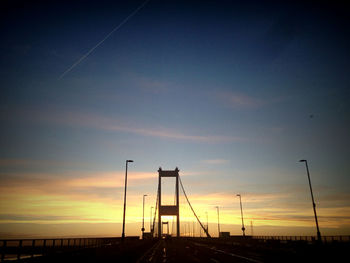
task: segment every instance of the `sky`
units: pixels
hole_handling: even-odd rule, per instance
[[[146,194],[145,213],[146,231],[149,231],[150,208],[155,206],[158,180],[158,168],[173,170],[178,166],[184,187],[193,207],[204,223],[208,214],[209,233],[217,237],[217,206],[219,207],[221,231],[230,231],[234,236],[242,233],[239,200],[236,194],[241,193],[247,234],[262,235],[317,235],[305,165],[299,159],[308,160],[321,234],[326,235],[350,235],[350,67],[349,8],[346,4],[305,1],[198,1],[129,1],[5,1],[0,16],[0,74],[1,78],[0,119],[0,237],[68,236],[120,236],[123,208],[125,161],[132,158],[128,171],[126,235],[141,235],[142,197]],[[182,234],[188,234],[194,219],[181,193],[180,217]],[[171,204],[174,195],[173,180],[165,182],[164,200]]]

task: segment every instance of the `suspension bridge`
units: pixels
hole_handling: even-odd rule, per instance
[[[159,174],[158,185],[157,197],[156,202],[152,228],[150,231],[152,237],[163,237],[163,225],[166,224],[169,230],[169,222],[162,222],[162,216],[176,216],[176,237],[181,237],[180,224],[180,211],[179,190],[180,186],[185,197],[186,201],[190,208],[194,216],[200,227],[206,235],[207,237],[211,237],[208,231],[208,225],[205,227],[197,215],[190,202],[185,190],[179,174],[179,169],[177,168],[174,170],[162,170],[162,168],[159,168],[158,173]],[[174,205],[162,205],[162,178],[170,178],[175,178],[175,188]],[[172,227],[172,231],[174,231],[174,227]],[[169,231],[167,231],[167,235],[169,235]]]
[[[323,262],[333,262],[340,261],[347,256],[347,252],[350,248],[350,236],[323,236],[323,243],[318,242],[315,236],[292,237],[280,236],[224,236],[213,237],[209,234],[208,225],[204,225],[192,205],[186,192],[177,168],[173,170],[163,170],[159,167],[158,174],[158,184],[155,210],[152,215],[153,219],[150,225],[150,232],[141,239],[137,237],[119,237],[40,239],[24,239],[0,240],[0,262],[6,262],[10,261],[39,263],[48,262],[85,262],[109,262],[113,261],[122,262],[152,263],[181,262],[253,262],[257,263],[268,262],[294,262],[298,261]],[[174,192],[174,199],[172,204],[163,201],[162,179],[171,178],[175,179]],[[203,237],[195,235],[195,224],[193,220],[192,235],[190,233],[189,214],[196,220],[199,226],[199,233],[204,232]],[[180,189],[184,197],[184,202],[180,201]],[[184,217],[185,224],[180,223]],[[169,217],[173,219],[169,223]]]

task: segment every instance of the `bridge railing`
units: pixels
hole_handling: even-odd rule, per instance
[[[121,242],[121,238],[115,238],[105,237],[103,238],[63,238],[41,239],[4,239],[0,240],[0,248],[1,262],[9,260],[20,259],[32,257],[41,256],[53,253],[60,252],[70,251],[87,248],[100,247],[110,245],[115,245]]]
[[[317,241],[317,237],[315,236],[254,236],[252,237],[253,239],[266,240],[287,241],[304,241],[309,243],[313,243]],[[324,243],[343,242],[350,242],[350,236],[348,235],[340,235],[336,236],[322,236],[322,242]]]

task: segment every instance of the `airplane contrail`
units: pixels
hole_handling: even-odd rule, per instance
[[[99,46],[107,39],[116,31],[119,29],[131,18],[142,8],[151,0],[146,0],[139,6],[130,14],[118,25],[108,34],[99,42],[93,47],[85,54],[79,59],[70,67],[65,71],[62,73],[58,79],[60,80],[68,73],[74,68],[82,61],[87,57]]]

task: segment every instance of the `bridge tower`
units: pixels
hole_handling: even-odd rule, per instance
[[[161,218],[163,215],[166,216],[176,216],[177,233],[177,237],[180,237],[180,228],[179,207],[179,168],[178,170],[177,166],[175,170],[163,170],[162,171],[161,166],[158,171],[159,175],[158,192],[158,206],[159,210],[158,217],[158,237],[161,238],[162,234],[162,223]],[[162,177],[175,177],[176,179],[176,185],[175,189],[176,193],[176,204],[174,205],[162,205],[161,200],[161,183]]]

